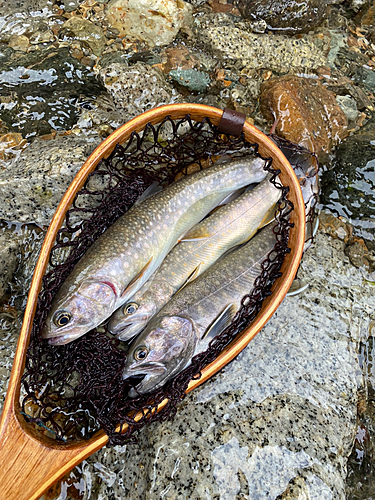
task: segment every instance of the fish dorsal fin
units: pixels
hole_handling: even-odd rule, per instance
[[[215,337],[223,331],[230,324],[236,313],[237,309],[233,302],[226,307],[214,321],[207,330],[201,339],[207,338],[206,339],[210,338],[211,339]]]
[[[153,257],[151,257],[149,261],[146,264],[139,272],[128,284],[121,296],[123,297],[126,295],[130,297],[133,293],[139,289],[135,287],[138,285],[139,281],[143,276],[146,271],[150,265],[153,259]]]
[[[199,263],[179,289],[177,290],[173,296],[174,296],[182,290],[187,285],[191,282],[195,280],[199,274],[201,266],[202,263]]]
[[[134,204],[135,205],[137,205],[153,195],[163,190],[159,183],[155,181],[138,197]]]

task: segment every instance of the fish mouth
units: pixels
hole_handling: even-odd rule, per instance
[[[142,331],[145,327],[148,322],[151,318],[151,315],[145,314],[136,318],[131,321],[115,324],[115,322],[111,320],[108,325],[108,329],[112,334],[117,336],[121,340],[127,340],[131,339]]]
[[[127,380],[132,377],[136,376],[140,376],[142,375],[147,376],[151,374],[161,374],[167,371],[167,369],[163,363],[150,361],[139,366],[132,367],[130,366],[128,370],[129,376],[124,377],[124,380]]]
[[[61,335],[56,336],[47,338],[49,344],[55,346],[64,345],[84,335],[85,333],[84,331],[83,333],[79,333],[74,335],[69,334]]]

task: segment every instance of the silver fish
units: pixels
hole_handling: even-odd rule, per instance
[[[130,346],[123,375],[124,379],[143,376],[143,380],[130,389],[129,396],[136,397],[139,393],[143,394],[160,387],[183,369],[197,352],[204,351],[211,340],[228,326],[241,305],[241,299],[253,289],[256,278],[260,275],[262,263],[275,246],[276,238],[273,232],[274,224],[270,224],[245,245],[229,254],[214,264],[204,273],[174,296],[151,320],[145,329]]]
[[[64,282],[54,300],[42,332],[42,337],[48,339],[50,344],[59,345],[65,344],[83,335],[101,323],[130,298],[147,280],[159,266],[167,254],[180,238],[194,225],[204,217],[230,193],[246,185],[263,180],[267,173],[264,169],[265,162],[259,158],[245,157],[223,164],[217,165],[183,178],[159,192],[136,204],[113,224],[87,251]]]
[[[267,178],[251,190],[247,191],[230,203],[220,208],[213,214],[192,228],[182,241],[175,246],[167,256],[160,267],[147,283],[132,297],[131,301],[126,303],[114,313],[108,325],[109,331],[117,335],[122,340],[128,340],[140,333],[153,315],[157,313],[182,286],[193,280],[207,269],[222,255],[231,248],[244,243],[252,237],[260,226],[266,222],[269,217],[274,217],[275,205],[282,193]]]

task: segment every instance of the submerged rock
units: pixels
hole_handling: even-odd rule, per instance
[[[102,29],[88,20],[73,16],[64,23],[59,33],[61,37],[74,40],[78,40],[90,48],[94,55],[100,56],[103,50],[106,41]]]
[[[286,298],[270,321],[242,353],[216,376],[187,396],[173,421],[153,424],[142,429],[138,444],[100,450],[74,470],[75,480],[85,487],[85,493],[93,499],[128,498],[139,500],[189,498],[196,500],[211,498],[226,500],[245,498],[256,500],[287,498],[345,499],[346,464],[357,431],[356,418],[357,386],[363,382],[356,347],[367,337],[370,320],[374,318],[375,297],[371,286],[363,282],[361,273],[351,265],[343,251],[345,243],[318,232],[315,244],[306,252],[299,275],[311,285],[302,295]]]
[[[19,244],[13,237],[12,233],[9,231],[2,231],[0,234],[0,299],[4,294],[7,288],[9,283],[12,278],[17,266],[18,262]]]
[[[191,92],[204,93],[207,89],[210,83],[210,79],[207,73],[193,69],[178,69],[169,71],[169,75],[173,81],[182,86],[190,90]]]
[[[329,153],[333,147],[348,135],[348,119],[336,101],[334,93],[328,90],[315,80],[289,76],[265,82],[262,86],[261,109],[264,116],[270,121],[278,120],[276,127],[276,134],[296,144],[303,145],[308,149],[317,153]]]
[[[146,42],[150,47],[166,45],[174,40],[181,26],[191,23],[191,13],[192,9],[190,5],[182,0],[147,0],[140,2],[136,0],[111,0],[108,5],[106,17],[111,28],[117,29],[121,35],[130,40]]]
[[[375,118],[372,118],[363,128],[346,139],[336,150],[336,158],[331,166],[332,168],[322,173],[322,194],[321,201],[324,206],[337,215],[349,220],[353,226],[357,235],[368,240],[370,246],[375,250],[375,223],[374,219],[375,207]]]
[[[326,63],[326,59],[322,50],[316,43],[315,39],[308,35],[301,38],[291,38],[281,35],[251,33],[249,26],[245,23],[235,23],[232,15],[222,14],[208,15],[196,19],[195,28],[197,37],[206,47],[223,61],[223,67],[233,68],[246,71],[261,69],[268,69],[283,73],[292,72],[315,68]]]
[[[70,56],[67,48],[56,48],[52,46],[37,52],[26,54],[8,48],[0,52],[0,119],[6,123],[10,131],[19,132],[26,138],[38,135],[48,134],[52,130],[70,130],[77,118],[77,111],[76,104],[77,100],[86,95],[93,96],[102,94],[104,89],[93,73],[76,59]]]
[[[120,63],[114,63],[100,71],[100,77],[104,85],[112,97],[117,106],[124,114],[125,121],[130,119],[141,113],[154,107],[175,102],[179,99],[179,94],[170,84],[165,81],[161,72],[153,67],[138,62],[132,66],[128,66]]]
[[[20,158],[11,162],[6,169],[0,171],[0,197],[2,201],[0,208],[0,219],[13,222],[29,223],[34,222],[42,226],[48,225],[62,197],[76,173],[94,148],[94,144],[88,143],[86,139],[77,138],[72,136],[64,136],[48,141],[36,140],[22,152]]]
[[[251,21],[261,22],[265,22],[267,29],[285,34],[305,33],[320,25],[326,16],[327,6],[326,2],[321,0],[254,0],[238,0],[237,5],[243,16]]]

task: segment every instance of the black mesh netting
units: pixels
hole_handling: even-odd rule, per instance
[[[147,125],[143,133],[133,133],[125,144],[117,146],[109,158],[101,160],[95,171],[90,175],[66,215],[65,224],[58,232],[56,243],[51,252],[49,265],[38,300],[22,383],[22,411],[28,421],[37,424],[39,429],[63,441],[89,437],[101,427],[109,435],[109,445],[122,444],[134,439],[134,434],[147,422],[165,420],[174,416],[178,404],[183,398],[190,380],[200,376],[200,371],[209,363],[254,319],[279,272],[284,256],[288,252],[289,214],[293,208],[286,198],[288,188],[277,183],[276,172],[271,181],[282,190],[281,209],[278,216],[275,248],[262,265],[263,271],[256,281],[254,291],[242,299],[242,307],[229,327],[219,336],[212,341],[207,351],[194,357],[191,364],[163,387],[154,392],[132,399],[128,398],[129,382],[121,379],[126,355],[126,345],[109,334],[105,326],[100,326],[70,344],[53,347],[40,337],[40,332],[56,292],[87,248],[121,215],[126,212],[147,187],[156,180],[164,186],[180,175],[208,166],[219,156],[226,154],[236,157],[252,154],[257,155],[257,145],[246,142],[243,137],[235,138],[223,134],[205,118],[202,122],[193,122],[188,115],[178,122],[167,118],[157,126]],[[154,410],[166,397],[169,401],[159,413]],[[266,168],[272,172],[272,160],[268,159]],[[125,423],[128,428],[123,432]],[[133,417],[138,413],[137,421]]]

